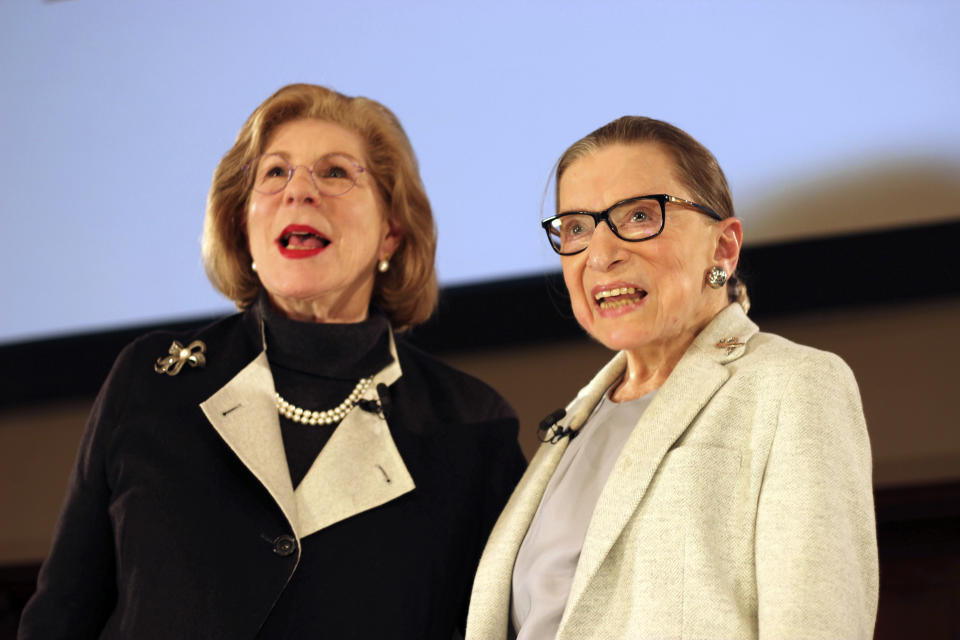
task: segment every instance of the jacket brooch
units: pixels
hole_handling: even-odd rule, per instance
[[[717,348],[726,350],[726,355],[730,355],[735,349],[744,345],[744,343],[737,337],[733,337],[729,338],[723,338],[717,342],[716,346]]]
[[[173,341],[168,351],[168,355],[158,358],[154,366],[155,373],[166,374],[173,377],[178,374],[186,362],[192,367],[204,367],[206,346],[201,340],[195,340],[185,347],[177,341]]]

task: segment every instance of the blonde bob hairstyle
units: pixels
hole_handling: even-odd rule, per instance
[[[390,261],[390,269],[384,273],[377,272],[371,302],[386,313],[395,329],[402,330],[427,320],[435,308],[438,294],[435,269],[436,231],[430,204],[419,175],[417,160],[407,136],[395,115],[382,104],[364,97],[349,97],[327,88],[308,84],[292,84],[282,88],[264,101],[250,116],[241,129],[232,148],[226,153],[216,168],[207,201],[202,243],[202,253],[205,270],[213,285],[241,309],[249,307],[257,298],[262,286],[253,269],[246,229],[249,192],[243,168],[263,152],[277,127],[292,120],[314,118],[334,123],[358,135],[364,143],[366,171],[376,183],[389,223],[401,233],[401,242]]]
[[[557,164],[555,179],[556,196],[555,201],[559,203],[559,185],[564,172],[579,159],[590,155],[604,147],[615,144],[632,144],[650,142],[659,144],[671,154],[675,163],[677,179],[686,187],[699,202],[711,208],[722,218],[734,217],[732,197],[725,175],[712,153],[686,132],[666,122],[642,116],[623,116],[599,128],[571,145],[561,156]],[[745,311],[749,310],[750,304],[745,285],[735,274],[730,274],[726,283],[728,298],[731,302],[739,302]]]

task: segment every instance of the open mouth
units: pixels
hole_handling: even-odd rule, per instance
[[[278,241],[281,247],[292,250],[307,250],[320,249],[324,248],[330,244],[330,240],[321,234],[307,231],[299,231],[289,232],[285,231],[280,237]]]
[[[604,289],[594,293],[594,299],[601,310],[610,310],[635,304],[647,296],[647,292],[644,290],[628,286]]]
[[[306,225],[288,225],[276,240],[282,254],[288,257],[297,258],[313,256],[322,251],[331,244],[330,239],[316,229]]]

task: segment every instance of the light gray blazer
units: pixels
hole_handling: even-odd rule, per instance
[[[878,596],[878,572],[869,441],[856,382],[849,368],[839,357],[759,331],[735,303],[716,316],[690,346],[637,424],[618,459],[594,510],[559,629],[557,640],[614,639],[872,639]],[[500,640],[512,635],[509,620],[512,569],[520,546],[548,482],[570,439],[541,445],[488,539],[475,579],[467,625],[467,640]],[[625,353],[618,353],[570,403],[561,425],[579,428],[605,391],[626,369]]]

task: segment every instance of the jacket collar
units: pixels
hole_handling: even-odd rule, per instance
[[[758,326],[748,318],[739,304],[733,303],[719,313],[693,341],[662,388],[676,386],[669,382],[693,362],[725,364],[740,357],[743,353],[746,342],[758,332]],[[625,371],[627,364],[626,352],[620,351],[613,357],[577,395],[567,406],[563,425],[579,431],[605,392]]]
[[[274,383],[265,349],[257,357],[199,406],[224,441],[265,488],[282,511],[298,539],[352,516],[385,503],[416,488],[399,454],[384,417],[355,407],[340,423],[295,491],[292,485],[280,430],[278,411],[274,402]],[[378,401],[377,388],[379,384],[392,385],[402,374],[392,333],[389,347],[393,360],[373,377],[373,382],[362,397],[366,400]]]

